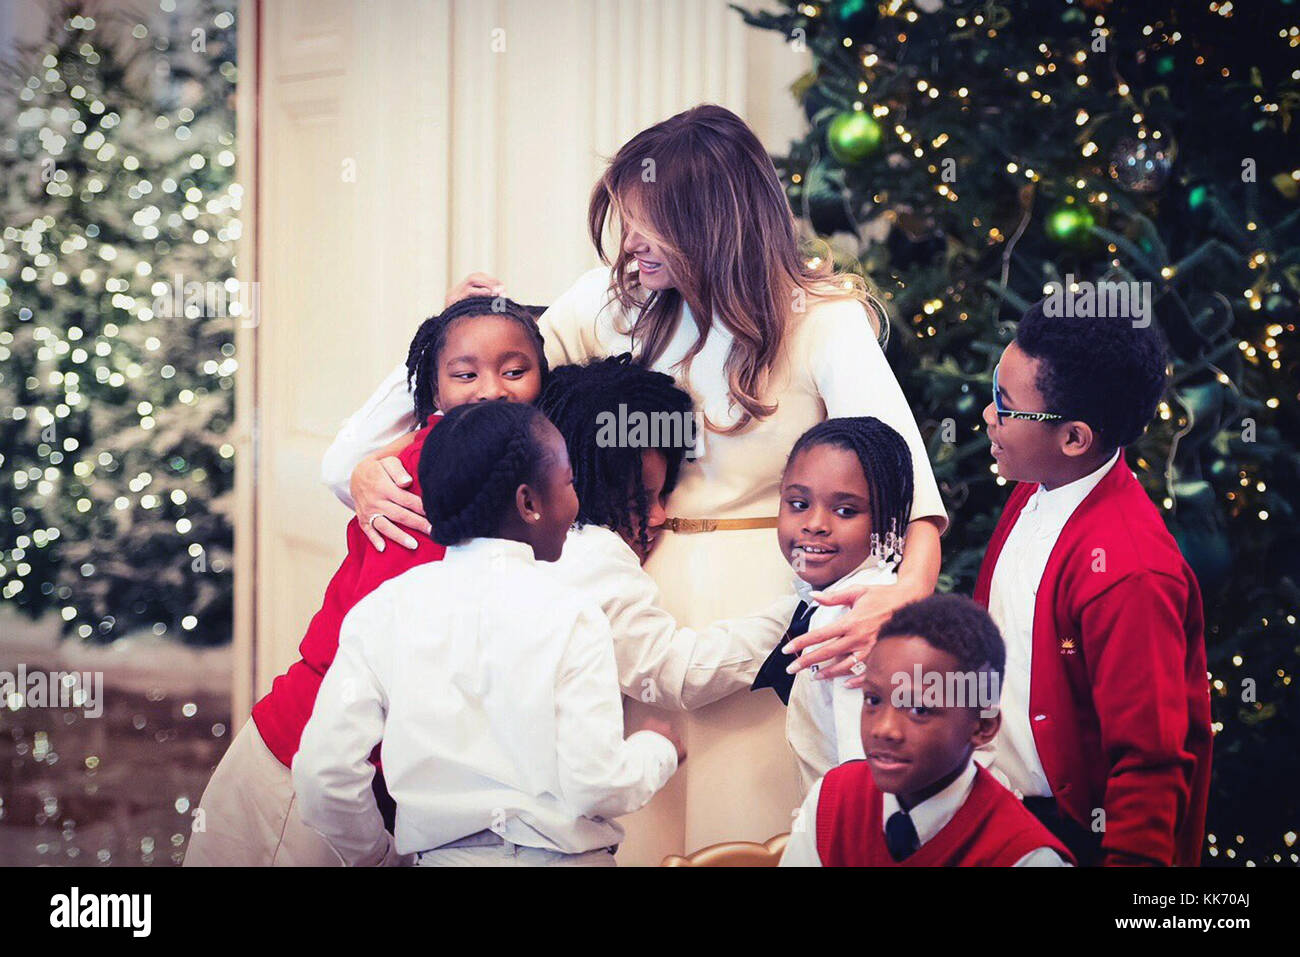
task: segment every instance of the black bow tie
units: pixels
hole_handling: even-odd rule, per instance
[[[907,812],[900,810],[893,813],[885,823],[885,837],[887,848],[891,856],[896,862],[900,862],[918,850],[920,846],[919,836],[911,819]]]
[[[783,652],[782,648],[790,641],[807,633],[811,617],[816,607],[800,601],[785,634],[764,662],[751,687],[751,691],[769,687],[774,690],[784,705],[788,706],[790,694],[795,676],[786,670],[797,656]]]

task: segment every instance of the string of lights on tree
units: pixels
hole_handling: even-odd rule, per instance
[[[234,323],[239,314],[234,251],[240,232],[241,187],[234,180],[234,3],[163,1],[145,23],[108,12],[99,20],[66,3],[40,48],[23,52],[15,66],[0,151],[5,226],[0,247],[0,478],[6,490],[0,522],[0,598],[32,615],[56,613],[70,635],[103,642],[140,629],[201,644],[230,640],[232,446],[225,438],[233,413]]]
[[[1277,782],[1300,779],[1295,691],[1300,564],[1294,503],[1300,500],[1295,336],[1300,286],[1300,150],[1293,123],[1300,100],[1300,9],[1290,0],[1198,2],[895,0],[786,3],[784,12],[739,10],[749,24],[781,33],[796,53],[810,52],[813,68],[792,88],[809,121],[808,133],[775,159],[791,201],[827,256],[876,283],[889,306],[895,335],[889,354],[930,442],[930,455],[951,511],[941,586],[969,592],[1005,494],[981,427],[993,365],[1014,332],[1014,318],[1058,282],[1150,282],[1156,319],[1172,346],[1171,386],[1156,420],[1130,454],[1130,462],[1166,519],[1204,587],[1217,738],[1206,860],[1228,863],[1295,863],[1300,800]]]

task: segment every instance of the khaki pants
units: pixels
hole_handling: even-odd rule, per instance
[[[299,815],[290,772],[269,750],[250,719],[236,736],[207,784],[196,814],[183,866],[340,866],[342,861],[323,838],[306,826]]]

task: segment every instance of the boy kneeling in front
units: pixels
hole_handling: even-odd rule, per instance
[[[865,758],[835,767],[811,789],[797,818],[780,866],[1073,866],[1073,856],[1019,800],[971,758],[975,749],[995,738],[1001,722],[996,705],[1005,663],[1005,645],[988,613],[970,600],[954,595],[936,595],[900,608],[880,630],[877,642],[865,660],[861,730]]]

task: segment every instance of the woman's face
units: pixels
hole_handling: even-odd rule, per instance
[[[533,340],[517,320],[501,315],[465,316],[454,322],[447,333],[437,358],[436,398],[439,409],[444,412],[470,402],[502,399],[526,403],[534,403],[541,391],[541,369]]]
[[[639,282],[642,287],[654,291],[660,291],[674,288],[674,281],[666,263],[662,247],[638,221],[625,205],[621,212],[624,233],[622,246],[625,252],[635,257],[638,268]]]

